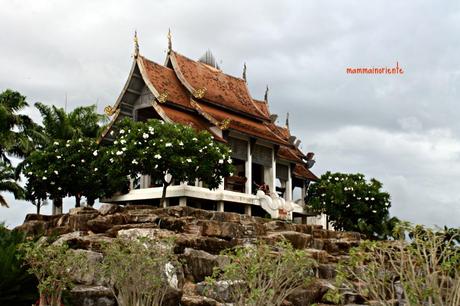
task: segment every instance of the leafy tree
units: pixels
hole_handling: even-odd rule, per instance
[[[363,174],[345,174],[328,172],[321,176],[320,180],[309,188],[308,195],[308,203],[315,212],[320,213],[325,213],[335,228],[339,230],[353,231],[357,231],[373,238],[384,238],[391,234],[391,230],[397,219],[395,218],[389,218],[390,196],[387,192],[382,191],[382,184],[374,178],[367,182]]]
[[[94,139],[84,138],[79,138],[65,141],[56,141],[42,150],[32,153],[28,159],[25,168],[25,175],[28,179],[26,186],[27,195],[29,200],[36,203],[42,202],[48,197],[53,199],[60,198],[67,196],[74,196],[76,200],[76,207],[80,206],[81,197],[86,197],[89,204],[93,204],[95,199],[104,196],[112,195],[114,192],[126,190],[129,182],[126,176],[119,172],[118,168],[108,168],[109,164],[107,160],[104,156],[105,149],[100,150]]]
[[[0,222],[0,275],[2,276],[0,280],[0,304],[6,306],[17,306],[30,305],[37,299],[38,295],[36,288],[37,282],[34,276],[28,273],[23,261],[22,253],[19,249],[19,245],[25,241],[25,234],[19,231],[9,230]]]
[[[34,146],[31,136],[33,136],[37,127],[27,115],[20,114],[18,113],[28,106],[26,98],[19,93],[8,89],[1,93],[0,94],[0,159],[7,164],[12,164],[8,156],[9,155],[19,157],[23,157],[33,150]]]
[[[163,186],[161,204],[164,204],[167,188],[173,180],[177,182],[184,181],[194,182],[197,178],[207,184],[210,189],[217,188],[222,181],[233,169],[231,163],[230,152],[227,146],[214,141],[212,136],[206,131],[197,132],[191,127],[179,124],[166,123],[158,120],[149,120],[145,122],[135,122],[129,119],[125,119],[117,126],[116,131],[111,132],[115,139],[111,148],[109,161],[116,167],[126,169],[131,178],[136,178],[139,174],[151,176],[152,181],[161,181]],[[170,181],[166,178],[170,176]]]
[[[15,181],[15,177],[14,170],[10,165],[3,161],[0,161],[0,192],[6,191],[13,193],[16,199],[20,199],[24,198],[24,191],[22,187]],[[0,206],[8,207],[6,200],[2,194],[0,194]]]

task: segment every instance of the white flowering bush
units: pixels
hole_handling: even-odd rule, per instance
[[[115,129],[111,131],[111,136],[115,139],[113,143],[108,149],[109,162],[114,167],[126,170],[133,179],[140,174],[151,176],[153,182],[161,180],[163,187],[163,194],[162,201],[164,200],[166,189],[172,180],[193,182],[197,179],[201,180],[211,188],[217,188],[225,176],[229,175],[233,169],[228,147],[223,144],[215,142],[212,135],[205,131],[197,132],[191,127],[179,124],[165,123],[158,120],[150,120],[146,122],[136,122],[126,118],[118,124]],[[170,182],[165,179],[166,173],[171,176]]]
[[[357,231],[373,238],[384,238],[391,235],[392,228],[398,219],[389,217],[390,199],[390,195],[386,192],[382,191],[382,184],[374,178],[367,182],[363,174],[346,174],[328,172],[321,176],[320,180],[309,188],[308,195],[308,204],[314,212],[327,214],[330,221],[337,230]]]

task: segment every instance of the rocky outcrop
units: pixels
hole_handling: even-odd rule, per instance
[[[325,230],[316,225],[294,224],[282,221],[275,221],[234,213],[218,212],[184,207],[154,208],[150,206],[131,206],[103,205],[99,210],[85,207],[73,209],[67,214],[52,216],[27,215],[24,224],[17,228],[31,235],[59,236],[54,243],[67,243],[72,249],[85,255],[90,263],[94,264],[103,259],[101,252],[103,244],[109,243],[116,237],[124,237],[130,239],[141,236],[156,238],[170,238],[174,241],[173,250],[177,257],[175,269],[176,273],[171,279],[170,288],[167,293],[163,305],[212,306],[230,302],[230,292],[237,284],[222,282],[214,284],[213,288],[207,288],[203,281],[207,276],[211,276],[214,268],[225,265],[227,258],[219,254],[224,250],[240,245],[251,244],[259,240],[272,244],[284,239],[288,240],[295,248],[304,250],[317,262],[315,281],[306,287],[295,291],[286,301],[285,305],[308,305],[314,303],[321,303],[324,295],[331,286],[332,281],[336,274],[336,264],[340,258],[347,255],[350,248],[360,244],[360,233],[348,233]],[[77,283],[71,294],[74,305],[98,305],[102,306],[117,305],[112,293],[107,287],[107,282],[90,267],[83,273],[75,273],[74,278]],[[362,302],[356,299],[349,298],[354,302]]]

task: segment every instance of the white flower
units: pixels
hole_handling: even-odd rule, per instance
[[[124,152],[128,149],[125,147],[123,147],[122,150]]]
[[[51,181],[50,183],[51,185],[55,185],[55,182]]]
[[[199,140],[195,137],[191,139],[196,142],[197,141]]]
[[[32,172],[28,172],[28,175],[32,175],[33,173]]]
[[[133,164],[137,165],[138,164],[137,160],[133,159],[135,160],[132,160],[132,164]]]
[[[372,210],[373,213],[377,213],[377,211],[376,210]]]
[[[118,156],[123,154],[123,151],[117,151],[116,154]]]
[[[54,170],[54,172],[57,176],[59,174],[57,170]]]
[[[189,158],[187,158],[186,161],[190,163],[193,161]]]
[[[93,155],[96,156],[98,155],[98,151],[96,149],[94,152],[93,150]]]
[[[155,156],[154,154],[154,158],[159,159],[161,159],[161,155],[160,154],[156,154]]]
[[[83,142],[83,140],[84,139],[80,138],[78,140],[79,143]]]
[[[165,144],[165,147],[171,147],[172,145],[172,144],[168,142],[168,143]]]
[[[158,167],[158,165],[155,165],[154,169],[157,169]]]
[[[148,139],[149,138],[149,134],[145,133],[144,132],[142,137],[145,139]]]
[[[56,156],[57,159],[61,159],[61,156],[59,155]]]
[[[98,170],[98,168],[94,168],[94,171],[97,172]]]
[[[110,133],[110,135],[114,136],[112,135],[114,135],[114,131],[112,130]]]
[[[208,146],[211,146],[212,148],[213,144],[212,142],[208,144],[210,145]]]
[[[66,147],[70,147],[70,144],[66,144]]]
[[[123,139],[121,140],[120,141],[121,144],[126,144],[126,140]]]
[[[115,145],[118,144],[118,141],[115,140],[114,143]]]
[[[201,149],[199,149],[200,154],[203,150]]]
[[[180,146],[183,146],[184,144],[181,140],[179,143]]]
[[[357,200],[361,200],[361,197],[358,197]]]
[[[142,144],[139,140],[138,145],[142,145]]]
[[[349,189],[346,187],[344,187],[344,191],[347,191]]]
[[[57,146],[58,144],[59,146],[59,142],[55,141],[53,144]]]
[[[112,158],[110,158],[110,162],[113,163],[114,161],[114,159]]]
[[[228,158],[227,162],[230,164],[232,164],[232,159],[230,158]]]
[[[371,199],[371,201],[374,201],[375,200],[373,196]]]
[[[122,129],[118,132],[121,134],[124,134],[125,133],[124,129]]]
[[[321,196],[324,197],[327,195],[324,193],[322,193]]]
[[[221,159],[219,159],[218,163],[221,164],[223,164],[224,161]]]
[[[45,176],[42,177],[43,180],[47,180],[47,177]]]
[[[82,161],[80,162],[85,163],[85,160],[83,159],[80,160]]]
[[[349,208],[350,206],[350,204],[348,204],[347,203],[346,208]]]
[[[60,187],[58,187],[58,190],[62,190],[62,188]]]
[[[337,177],[335,177],[335,180],[338,181],[340,179]]]
[[[365,200],[368,201],[370,199],[367,197],[365,197]]]
[[[75,167],[75,164],[71,164],[71,167]]]

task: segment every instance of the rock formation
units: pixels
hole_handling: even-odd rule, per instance
[[[222,305],[227,301],[229,288],[228,284],[221,284],[213,293],[203,290],[203,282],[206,276],[211,275],[213,267],[225,264],[226,257],[219,255],[222,250],[239,245],[251,243],[260,240],[273,244],[281,239],[288,239],[296,249],[304,249],[317,261],[316,278],[312,284],[305,288],[298,290],[288,298],[285,305],[308,305],[322,302],[324,293],[331,287],[335,274],[335,264],[346,255],[350,248],[358,245],[361,238],[359,233],[328,231],[316,225],[294,224],[281,221],[252,217],[235,213],[209,211],[187,207],[152,208],[151,206],[118,206],[105,204],[98,210],[86,207],[72,209],[68,214],[49,216],[31,214],[27,215],[24,224],[16,228],[32,235],[59,236],[55,243],[67,243],[71,248],[84,253],[88,258],[90,263],[96,263],[102,259],[101,244],[120,236],[127,237],[145,236],[162,238],[173,237],[175,242],[174,251],[182,265],[182,269],[177,269],[175,282],[176,290],[169,291],[164,305],[180,305],[191,306]],[[76,286],[71,293],[75,305],[90,306],[102,306],[117,305],[104,279],[99,279],[91,268],[82,275],[75,275]],[[348,303],[360,303],[359,299],[351,295],[348,299]]]

